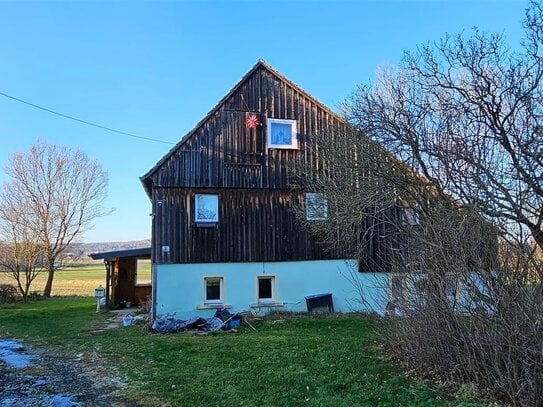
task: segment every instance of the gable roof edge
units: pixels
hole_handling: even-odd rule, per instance
[[[317,105],[339,121],[346,123],[345,119],[340,116],[329,108],[324,104],[283,75],[262,59],[259,59],[255,65],[244,75],[224,97],[220,99],[218,103],[177,143],[145,174],[139,178],[150,198],[150,184],[148,181],[152,174],[178,150],[211,116],[213,116],[223,103],[231,97],[252,74],[260,67],[264,67],[271,73],[296,91],[315,102]]]

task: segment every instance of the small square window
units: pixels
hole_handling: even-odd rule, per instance
[[[267,118],[267,148],[290,149],[298,149],[297,141],[296,120],[276,119]]]
[[[456,298],[458,285],[458,281],[455,275],[446,275],[444,281],[444,287],[445,295],[449,298]]]
[[[258,302],[274,302],[274,283],[275,277],[262,276],[258,278]]]
[[[326,220],[328,217],[328,203],[326,198],[324,194],[320,193],[305,193],[306,215],[306,220]]]
[[[404,223],[405,223],[411,226],[416,226],[420,224],[419,217],[419,216],[415,209],[410,207],[405,207],[403,208],[404,214]]]
[[[219,219],[218,202],[218,195],[206,194],[196,194],[195,197],[195,210],[194,214],[195,218],[195,222],[200,223],[217,223]]]
[[[205,295],[204,302],[208,304],[217,304],[222,303],[223,281],[223,277],[206,277],[204,279],[205,291]]]

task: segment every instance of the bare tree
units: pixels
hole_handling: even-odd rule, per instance
[[[540,277],[543,266],[525,228],[521,227],[506,240],[499,237],[500,228],[482,217],[476,208],[461,203],[436,188],[431,181],[416,172],[358,131],[354,129],[340,134],[321,134],[313,140],[307,152],[312,158],[293,167],[297,185],[327,197],[326,213],[320,220],[307,220],[307,206],[297,207],[300,221],[331,250],[340,249],[349,257],[358,259],[360,272],[387,271],[389,276],[381,282],[382,301],[390,315],[406,316],[386,325],[389,329],[385,336],[389,350],[410,368],[422,375],[437,376],[459,386],[465,384],[514,405],[525,406],[540,405],[543,388],[543,353],[540,348],[543,338],[543,282]],[[353,289],[361,293],[361,300],[366,289],[352,273]],[[310,168],[320,159],[319,170]]]
[[[501,225],[504,232],[516,232],[519,224],[528,230],[539,247],[543,249],[543,110],[543,61],[540,50],[543,43],[543,14],[539,3],[532,3],[525,20],[526,39],[520,46],[521,51],[512,51],[501,35],[490,35],[476,31],[469,37],[460,35],[422,46],[413,52],[407,52],[399,67],[382,70],[374,86],[361,86],[345,105],[346,116],[360,129],[426,178],[439,191],[476,210],[489,219]]]
[[[501,36],[476,32],[470,37],[450,37],[407,54],[399,67],[383,70],[376,84],[359,88],[344,106],[353,128],[337,133],[321,133],[308,141],[307,160],[294,165],[295,186],[322,194],[327,200],[327,218],[319,221],[305,219],[303,205],[298,208],[299,219],[330,248],[338,249],[359,260],[360,271],[392,271],[381,288],[391,314],[407,316],[393,320],[386,335],[389,350],[419,374],[437,376],[460,386],[466,384],[508,404],[519,406],[541,405],[543,390],[543,305],[543,230],[543,187],[542,76],[543,12],[540,3],[532,3],[525,18],[526,38],[521,52],[511,52]]]
[[[9,197],[0,205],[0,271],[4,272],[15,281],[17,288],[25,303],[32,283],[42,270],[42,263],[41,258],[44,252],[42,244],[36,240],[36,236],[28,226],[28,219],[25,219],[26,214],[17,203]]]
[[[95,219],[108,214],[102,205],[106,196],[108,179],[107,174],[96,161],[92,160],[82,151],[53,145],[40,141],[31,147],[30,151],[12,155],[4,171],[12,178],[4,184],[0,198],[0,202],[12,201],[17,203],[26,227],[30,228],[44,248],[44,256],[47,266],[48,276],[44,291],[44,296],[50,296],[53,282],[56,262],[59,256],[75,239],[92,226]]]

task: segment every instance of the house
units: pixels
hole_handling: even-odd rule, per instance
[[[299,160],[310,160],[306,150],[316,132],[339,134],[348,126],[342,118],[260,59],[249,71],[189,133],[164,156],[141,180],[152,204],[153,309],[157,316],[174,315],[180,319],[195,314],[213,314],[217,308],[231,308],[236,311],[247,310],[264,313],[270,311],[306,311],[306,297],[331,295],[335,311],[345,312],[370,308],[384,313],[385,305],[378,292],[380,283],[387,279],[386,273],[359,273],[356,259],[347,258],[339,252],[328,251],[297,220],[292,206],[305,203],[307,220],[320,221],[327,216],[326,203],[318,193],[291,188],[287,163]],[[365,304],[360,301],[360,287],[365,287]]]

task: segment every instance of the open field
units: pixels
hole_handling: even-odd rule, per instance
[[[88,264],[75,267],[67,267],[56,271],[53,285],[52,296],[70,296],[74,295],[81,296],[90,296],[94,294],[94,289],[100,285],[105,286],[105,279],[106,273],[104,264],[100,262],[93,264]],[[150,264],[148,261],[138,263],[138,283],[147,283],[151,281],[151,271]],[[37,278],[33,281],[30,291],[42,292],[47,278],[47,272],[41,272]],[[10,284],[15,285],[15,281],[4,273],[0,272],[0,284]]]
[[[409,379],[381,357],[382,351],[378,345],[378,332],[382,328],[381,321],[358,315],[318,316],[283,316],[255,322],[256,332],[244,327],[237,333],[220,333],[203,336],[191,334],[158,335],[149,333],[144,326],[120,328],[98,333],[92,332],[92,327],[104,320],[106,315],[94,313],[94,299],[55,298],[24,304],[0,307],[0,337],[16,337],[29,344],[54,347],[70,356],[77,354],[85,362],[106,365],[113,376],[120,376],[129,380],[125,396],[144,405],[239,406],[451,406],[464,407],[481,405]]]

